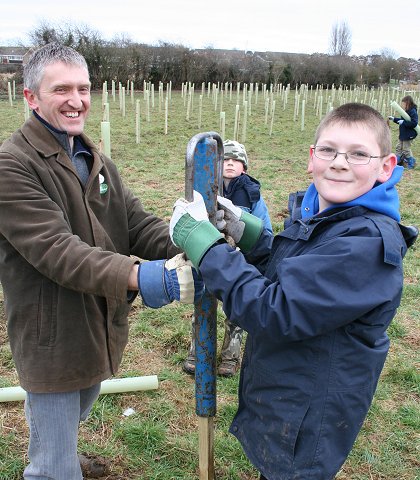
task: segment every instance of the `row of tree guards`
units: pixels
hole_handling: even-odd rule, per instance
[[[267,127],[268,136],[272,136],[278,110],[285,110],[289,102],[294,102],[293,115],[293,122],[299,122],[301,131],[305,130],[305,119],[308,113],[308,109],[320,119],[335,106],[350,102],[359,102],[371,105],[385,117],[399,109],[398,100],[408,93],[418,100],[419,93],[389,87],[369,88],[365,86],[337,87],[325,88],[319,85],[315,87],[303,84],[292,89],[290,85],[277,84],[241,83],[202,83],[201,88],[196,90],[193,82],[182,83],[181,91],[186,121],[190,122],[194,119],[199,130],[202,126],[203,111],[210,104],[202,102],[206,97],[211,100],[210,107],[220,114],[217,128],[222,138],[226,138],[226,108],[230,109],[233,131],[229,133],[229,137],[245,144],[248,125],[254,114],[261,114],[261,102],[263,106],[264,123]],[[165,84],[160,81],[156,92],[154,83],[143,82],[143,91],[135,91],[134,82],[129,81],[125,84],[112,80],[109,88],[107,80],[103,83],[102,98],[101,150],[111,158],[111,138],[110,101],[119,103],[119,109],[122,117],[126,117],[127,113],[126,105],[127,99],[135,109],[135,139],[137,144],[141,142],[141,129],[142,121],[151,122],[152,115],[164,113],[163,118],[162,132],[168,135],[172,93],[172,81]],[[12,107],[16,97],[16,87],[14,82],[8,82],[9,103]],[[29,108],[25,101],[25,118],[29,117]]]

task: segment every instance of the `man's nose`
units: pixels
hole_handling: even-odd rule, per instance
[[[81,96],[78,90],[72,90],[69,95],[67,102],[71,107],[78,109],[82,107],[83,103],[81,97]]]

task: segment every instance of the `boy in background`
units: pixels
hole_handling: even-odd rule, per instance
[[[254,178],[247,174],[248,164],[248,157],[244,145],[234,140],[226,140],[223,142],[224,150],[223,179],[223,196],[228,199],[235,205],[261,219],[266,230],[272,234],[272,227],[268,210],[260,191],[260,183]],[[221,362],[218,369],[218,375],[226,377],[231,377],[238,371],[240,364],[241,345],[243,336],[243,329],[232,323],[226,318],[223,344],[221,354]],[[186,373],[195,374],[195,319],[193,315],[192,322],[192,336],[188,355],[183,365],[183,369]]]
[[[284,230],[274,237],[263,229],[262,221],[242,211],[220,196],[217,201],[224,212],[224,231],[232,237],[241,250],[230,247],[217,228],[210,224],[202,197],[196,191],[193,203],[177,200],[170,224],[171,237],[175,244],[185,251],[202,276],[208,290],[223,302],[223,309],[231,321],[248,332],[241,370],[238,410],[229,431],[239,439],[248,458],[261,473],[260,480],[279,480],[298,478],[316,480],[332,480],[346,459],[368,412],[389,348],[389,340],[386,331],[395,315],[401,299],[403,282],[403,257],[416,238],[418,229],[400,225],[399,202],[396,184],[404,173],[391,149],[390,132],[386,122],[376,110],[364,104],[343,104],[325,116],[317,130],[314,144],[310,148],[309,171],[313,176],[313,182],[306,191],[290,196],[291,213]]]

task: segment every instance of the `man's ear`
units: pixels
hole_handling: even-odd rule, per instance
[[[381,170],[380,169],[379,175],[377,179],[378,182],[383,183],[387,181],[392,175],[394,169],[397,164],[397,159],[395,154],[392,153],[387,156],[384,159]]]
[[[23,90],[23,93],[26,100],[30,109],[32,110],[36,110],[38,107],[37,95],[31,90],[25,87]]]
[[[307,169],[307,173],[310,173],[310,175],[313,171],[313,161],[314,149],[314,145],[311,145],[309,151],[308,165]]]

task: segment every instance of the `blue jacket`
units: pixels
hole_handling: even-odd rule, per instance
[[[302,193],[291,198],[293,209],[289,226],[274,238],[264,231],[257,246],[246,257],[225,244],[216,245],[207,252],[200,264],[200,270],[208,290],[223,302],[223,307],[228,318],[248,332],[240,379],[238,411],[229,431],[239,439],[250,461],[270,480],[325,480],[332,479],[346,459],[367,414],[389,347],[389,341],[386,331],[400,303],[403,281],[402,259],[408,247],[408,230],[390,217],[362,206],[343,206],[301,220]]]
[[[398,123],[399,120],[403,120],[403,123],[399,127],[399,140],[403,141],[415,139],[417,135],[415,128],[418,123],[418,116],[417,109],[413,107],[406,112],[410,117],[411,120],[406,120],[400,117],[394,117],[393,122]]]
[[[273,231],[268,209],[260,192],[260,183],[255,179],[247,174],[241,174],[241,175],[231,180],[227,188],[223,186],[223,196],[231,200],[233,204],[254,215],[263,220],[263,225],[271,234]]]

